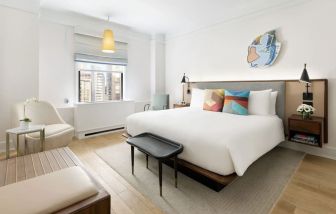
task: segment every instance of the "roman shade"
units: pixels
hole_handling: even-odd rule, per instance
[[[75,61],[84,62],[89,62],[109,64],[117,64],[126,65],[128,61],[127,43],[115,41],[116,51],[113,53],[105,53],[101,51],[102,45],[102,38],[86,35],[76,33],[74,37],[75,43]]]

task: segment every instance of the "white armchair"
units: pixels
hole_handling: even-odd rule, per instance
[[[74,135],[74,128],[63,120],[57,111],[54,106],[47,102],[43,101],[38,101],[26,104],[25,108],[26,116],[32,120],[32,124],[41,124],[45,125],[45,150],[50,150],[56,148],[67,146],[71,142]],[[29,152],[35,152],[39,151],[41,147],[40,142],[39,133],[33,133],[26,135],[26,142],[28,145]],[[20,103],[15,106],[15,115],[13,119],[14,125],[18,126],[20,119],[24,118],[24,103]]]

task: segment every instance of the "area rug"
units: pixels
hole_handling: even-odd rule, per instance
[[[260,214],[265,213],[269,213],[283,190],[303,158],[304,153],[291,150],[285,148],[277,147],[262,157],[249,167],[243,176],[238,178],[219,192],[214,191],[192,179],[180,173],[178,179],[178,188],[174,188],[174,173],[173,169],[163,164],[163,197],[159,196],[158,165],[156,160],[152,158],[149,159],[149,169],[146,169],[146,162],[145,155],[136,150],[135,153],[135,175],[131,175],[131,169],[130,146],[125,143],[120,143],[103,149],[97,150],[97,154],[135,188],[150,199],[166,213],[179,213],[183,214],[194,213],[227,213],[238,214],[255,213]]]

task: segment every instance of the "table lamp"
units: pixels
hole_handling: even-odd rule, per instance
[[[182,104],[185,104],[184,97],[184,86],[186,82],[187,84],[187,94],[190,94],[190,83],[189,79],[185,74],[185,72],[181,81],[181,83],[183,86],[183,91],[182,96],[183,94],[182,100]]]
[[[302,83],[306,84],[306,91],[307,92],[303,93],[303,101],[306,102],[312,103],[313,97],[313,93],[309,92],[309,87],[311,86],[311,82],[306,68],[306,64],[304,64],[304,68],[299,81]]]

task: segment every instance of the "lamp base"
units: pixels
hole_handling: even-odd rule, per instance
[[[303,104],[305,104],[313,106],[313,93],[303,93],[302,100],[303,98]]]
[[[313,93],[303,93],[302,99],[304,100],[311,101],[313,100]]]

